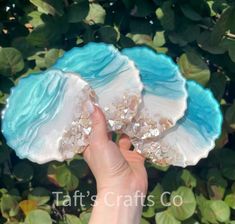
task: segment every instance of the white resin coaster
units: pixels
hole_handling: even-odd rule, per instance
[[[95,95],[93,91],[85,81],[80,78],[77,74],[65,73],[59,70],[48,70],[48,71],[30,75],[20,80],[17,86],[13,88],[7,102],[7,106],[2,115],[2,131],[6,139],[8,145],[13,149],[20,158],[27,158],[32,161],[40,164],[54,160],[61,161],[72,158],[75,154],[83,151],[88,144],[88,136],[91,131],[90,110],[92,101],[94,102]]]
[[[123,131],[132,138],[143,139],[141,140],[159,136],[161,133],[174,126],[177,121],[183,116],[187,105],[186,101],[187,99],[187,94],[185,84],[185,80],[182,76],[176,64],[170,58],[165,55],[156,53],[152,50],[146,47],[141,46],[132,48],[125,49],[121,52],[134,61],[136,66],[140,71],[141,80],[144,86],[142,102],[140,106],[137,114],[134,118],[131,124],[122,129]]]
[[[222,116],[218,102],[214,98],[210,90],[207,90],[198,84],[192,81],[187,81],[188,101],[188,106],[184,117],[177,122],[176,126],[169,130],[164,134],[158,138],[142,140],[138,139],[133,139],[133,142],[137,151],[159,165],[172,165],[184,167],[190,165],[194,165],[202,158],[207,157],[209,151],[213,149],[215,145],[215,141],[219,136],[221,132],[222,120]]]
[[[104,43],[90,43],[82,47],[76,47],[65,53],[52,67],[57,68],[67,72],[75,72],[81,75],[81,77],[89,83],[96,93],[99,106],[100,106],[105,114],[109,128],[109,130],[116,131],[120,130],[122,127],[131,122],[132,118],[136,115],[139,104],[141,101],[141,92],[143,87],[139,77],[139,72],[134,65],[134,63],[125,56],[120,53],[116,48],[111,45],[108,45]]]

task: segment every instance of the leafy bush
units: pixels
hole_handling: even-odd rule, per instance
[[[208,158],[203,160],[196,166],[185,169],[173,167],[163,169],[146,162],[149,178],[149,193],[154,199],[156,205],[144,207],[142,224],[154,223],[163,224],[182,223],[186,224],[207,223],[235,223],[235,105],[233,101],[235,96],[235,6],[233,0],[113,0],[109,1],[65,0],[0,0],[0,108],[4,107],[10,88],[16,84],[19,78],[33,72],[50,67],[63,52],[75,46],[81,46],[91,41],[112,43],[119,48],[129,47],[139,44],[147,45],[159,52],[163,52],[175,59],[186,78],[196,80],[212,90],[215,96],[221,104],[224,115],[223,133],[217,142],[216,147],[210,154]],[[89,196],[85,199],[85,206],[62,206],[69,203],[68,196],[77,189],[81,192],[95,194],[95,181],[85,162],[78,156],[70,161],[62,163],[52,162],[41,166],[25,160],[19,160],[6,144],[2,134],[0,140],[0,196],[2,217],[0,223],[27,223],[42,224],[56,223],[83,224],[88,222],[91,208]],[[173,204],[167,207],[163,206],[160,202],[160,196],[167,191],[171,193],[164,196],[164,202],[173,202],[176,195],[182,195],[184,203],[178,207]],[[59,203],[55,204],[55,196],[52,191],[62,191]]]

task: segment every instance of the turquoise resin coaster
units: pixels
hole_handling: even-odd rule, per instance
[[[136,66],[140,71],[141,80],[143,83],[144,89],[142,98],[142,102],[140,106],[137,114],[134,118],[131,124],[128,125],[124,130],[131,138],[146,139],[159,136],[161,133],[174,126],[177,121],[183,116],[187,106],[186,102],[187,96],[185,81],[180,72],[177,65],[172,60],[172,59],[165,55],[156,53],[152,50],[146,47],[141,46],[132,48],[125,49],[121,52],[127,56],[132,60],[133,60]]]
[[[210,90],[205,89],[194,81],[187,81],[188,101],[188,106],[184,117],[178,121],[175,127],[174,127],[158,138],[146,140],[133,139],[133,142],[136,148],[145,156],[160,165],[172,165],[184,167],[190,165],[194,165],[202,158],[207,157],[209,151],[213,149],[215,145],[215,141],[219,136],[221,132],[222,120],[222,114],[218,103],[213,96]]]
[[[61,161],[72,158],[75,154],[83,151],[88,143],[88,136],[91,130],[90,113],[89,111],[90,105],[94,100],[94,93],[86,82],[77,75],[63,72],[59,70],[48,70],[48,71],[30,75],[20,80],[17,86],[13,88],[7,102],[7,105],[2,115],[2,132],[6,139],[8,145],[13,149],[20,158],[27,158],[33,162],[44,163],[54,160]]]
[[[103,43],[90,43],[82,47],[76,47],[65,53],[52,67],[57,68],[67,72],[74,72],[79,73],[84,80],[86,80],[96,93],[98,103],[105,113],[109,129],[113,131],[122,129],[121,128],[125,125],[131,122],[132,118],[136,115],[141,98],[142,84],[139,77],[139,72],[134,65],[134,63],[125,56],[120,53],[114,46]]]

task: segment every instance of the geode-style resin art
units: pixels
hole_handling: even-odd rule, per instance
[[[125,49],[121,52],[126,55],[135,62],[136,66],[140,70],[141,80],[143,82],[144,88],[142,98],[142,103],[140,106],[137,114],[131,123],[126,127],[124,131],[127,135],[141,140],[153,137],[156,137],[168,129],[174,126],[178,119],[182,117],[187,106],[186,103],[187,94],[186,90],[185,81],[178,68],[174,62],[168,57],[162,54],[158,54],[146,47],[135,47],[133,48]]]
[[[222,120],[222,115],[218,103],[214,98],[210,90],[205,89],[194,81],[187,81],[188,100],[187,109],[183,118],[178,121],[175,126],[157,138],[153,139],[148,139],[141,141],[138,139],[133,139],[132,141],[135,147],[147,158],[159,165],[172,165],[184,167],[190,165],[194,165],[202,158],[207,157],[209,151],[213,149],[215,145],[215,141],[219,136],[221,132]]]
[[[63,161],[72,158],[75,154],[83,151],[88,144],[87,138],[91,130],[91,123],[89,118],[90,112],[89,107],[95,100],[95,95],[93,91],[85,81],[80,78],[77,74],[65,73],[59,70],[48,70],[48,71],[30,75],[21,79],[16,87],[12,89],[10,97],[8,99],[7,106],[2,115],[2,131],[6,139],[9,146],[14,149],[17,155],[21,158],[27,158],[39,164],[54,160]]]
[[[53,67],[64,71],[73,72],[80,74],[82,78],[88,82],[90,86],[94,89],[97,95],[97,100],[99,105],[103,110],[106,116],[108,125],[110,130],[115,131],[120,130],[124,125],[128,124],[137,113],[138,106],[141,100],[141,92],[143,87],[139,76],[139,72],[132,61],[122,54],[115,48],[111,45],[100,43],[90,43],[80,48],[74,48],[67,52],[60,58],[58,60]]]
[[[21,158],[25,158],[40,164],[54,160],[61,161],[73,158],[75,154],[82,153],[89,144],[89,135],[92,130],[90,116],[92,104],[98,104],[105,114],[109,131],[116,131],[120,134],[124,133],[129,136],[136,151],[155,163],[162,166],[171,165],[184,167],[188,165],[194,165],[202,158],[206,157],[214,147],[216,138],[221,134],[222,117],[219,105],[210,91],[193,81],[186,81],[181,74],[177,65],[168,56],[157,53],[149,48],[142,46],[125,49],[120,52],[113,46],[105,43],[90,43],[81,47],[76,47],[67,52],[48,70],[29,75],[19,80],[18,84],[13,88],[7,101],[7,105],[2,115],[2,132],[6,139],[7,143],[16,153]]]

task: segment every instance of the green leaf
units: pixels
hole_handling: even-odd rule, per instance
[[[216,142],[215,149],[215,150],[220,149],[222,149],[228,142],[228,133],[225,127],[223,127],[222,130],[222,132],[220,136],[218,136],[220,137],[216,139],[215,144]]]
[[[35,53],[37,49],[33,46],[27,41],[27,38],[23,37],[17,37],[19,38],[15,38],[12,42],[12,47],[13,47],[20,51],[24,58],[26,58],[30,56]]]
[[[124,4],[127,9],[132,9],[134,7],[135,1],[136,0],[122,0]]]
[[[16,73],[21,71],[24,67],[24,63],[21,52],[14,48],[9,47],[5,48],[1,48],[0,46],[0,74],[7,76],[11,76],[16,74]]]
[[[18,202],[16,200],[13,196],[6,194],[4,194],[1,199],[1,210],[2,216],[8,219],[8,218],[16,216],[18,214],[19,210]]]
[[[134,9],[133,9],[131,14],[134,16],[143,17],[145,17],[149,15],[154,12],[155,7],[154,3],[150,0],[144,0],[146,1],[140,0],[135,0],[135,4]]]
[[[88,175],[89,172],[89,168],[87,164],[84,160],[83,158],[74,158],[73,160],[69,161],[69,168],[77,178],[82,178]]]
[[[116,42],[118,38],[118,34],[117,32],[113,27],[109,26],[104,26],[99,29],[98,28],[97,34],[99,41],[101,41],[107,43],[114,43],[112,44],[116,43]]]
[[[26,224],[52,224],[52,220],[48,213],[47,212],[42,210],[37,209],[32,211],[26,216],[25,223]]]
[[[185,220],[192,216],[194,214],[196,207],[196,201],[193,193],[191,189],[186,187],[182,187],[184,186],[177,188],[177,191],[172,192],[170,199],[171,203],[170,211],[171,211],[175,218],[176,218],[179,220]]]
[[[212,6],[211,6],[213,10],[215,13],[216,14],[220,14],[229,6],[227,0],[213,1],[215,0],[211,1],[212,2]]]
[[[230,211],[229,207],[224,201],[218,200],[206,200],[203,196],[199,196],[197,199],[200,211],[204,219],[205,220],[210,222],[211,223],[218,223],[218,221],[222,223],[224,223],[229,220],[230,215]]]
[[[230,207],[233,209],[235,209],[235,194],[233,193],[234,194],[230,194],[225,197],[225,203]]]
[[[214,216],[213,212],[210,207],[210,201],[205,199],[204,196],[201,195],[197,197],[197,203],[201,214],[203,218],[203,220],[207,221],[207,222],[209,221],[211,223],[217,223],[216,217]]]
[[[39,25],[27,36],[27,40],[31,45],[44,48],[50,46],[51,44],[55,44],[60,42],[62,37],[62,34],[67,31],[68,27],[67,19],[66,21],[63,17],[53,18],[46,16],[47,23]]]
[[[222,54],[226,52],[226,48],[221,43],[217,44],[213,44],[210,40],[212,33],[208,31],[203,31],[205,32],[200,32],[202,33],[198,36],[197,41],[199,47],[206,51],[207,51],[212,54]]]
[[[191,5],[187,3],[188,4],[181,4],[180,7],[184,15],[188,18],[194,21],[200,21],[202,19],[201,15],[196,12],[191,6]]]
[[[225,190],[227,186],[227,182],[222,176],[219,170],[215,168],[213,168],[208,171],[208,176],[207,185],[209,196],[211,199],[216,200],[222,199],[224,196]]]
[[[180,224],[180,222],[176,219],[175,218],[170,212],[171,211],[167,210],[163,212],[156,213],[155,220],[157,224]]]
[[[76,23],[82,21],[84,19],[85,19],[89,12],[89,2],[86,0],[80,0],[72,4],[68,7],[68,21],[71,23]]]
[[[30,12],[27,16],[28,18],[28,22],[34,27],[36,27],[44,23],[42,19],[42,13],[38,11],[34,11]]]
[[[129,21],[130,32],[134,34],[144,34],[149,35],[152,31],[152,26],[146,18],[143,18],[131,17]]]
[[[82,214],[81,212],[80,218],[82,222],[82,224],[87,224],[89,222],[91,214],[90,212],[83,212]]]
[[[133,40],[129,37],[128,37],[121,35],[120,34],[120,38],[118,43],[122,49],[123,48],[131,47],[135,46],[135,44]]]
[[[202,84],[202,85],[206,85],[210,78],[210,71],[207,65],[197,53],[192,51],[188,51],[180,56],[178,63],[183,74],[186,78],[190,80],[194,80]]]
[[[235,192],[235,182],[234,182],[231,187],[231,190],[234,194]]]
[[[219,163],[220,167],[231,167],[235,166],[235,159],[234,161],[235,155],[235,151],[231,149],[226,148],[222,148],[224,149],[218,151],[216,155],[217,157],[217,159]]]
[[[45,57],[45,53],[43,50],[42,52],[38,51],[36,54],[29,57],[28,58],[29,61],[33,60],[34,62],[35,60],[36,66],[37,68],[41,69],[45,69],[47,67],[46,64]],[[33,70],[32,72],[34,72]]]
[[[191,218],[187,219],[187,220],[182,223],[184,224],[200,224],[197,220],[193,218]]]
[[[161,198],[163,193],[164,193],[163,186],[162,188],[161,184],[158,183],[150,193],[151,199],[152,200],[154,201],[154,206],[150,206],[150,207],[154,207],[156,209],[160,209],[164,208],[164,207],[161,202]]]
[[[6,161],[10,158],[10,152],[8,148],[2,146],[2,142],[0,140],[0,148],[1,146],[0,151],[0,165]]]
[[[61,187],[63,187],[67,190],[71,191],[76,189],[78,186],[79,182],[76,176],[72,174],[70,170],[64,165],[63,165],[56,168],[56,179]]]
[[[152,39],[150,35],[140,34],[133,34],[135,35],[131,34],[128,34],[127,36],[132,39],[135,43],[140,45],[145,44],[151,46],[153,45]]]
[[[234,27],[235,11],[235,7],[228,7],[222,14],[213,29],[211,38],[210,42],[211,40],[212,45],[215,45],[219,43],[222,39],[225,34],[228,30],[232,30],[231,31],[235,29]]]
[[[177,44],[181,46],[183,46],[187,45],[187,41],[185,40],[184,39],[182,35],[176,32],[169,33],[169,37],[168,35],[170,41],[175,44]]]
[[[213,73],[210,78],[210,80],[208,84],[208,88],[212,91],[214,96],[215,96],[216,99],[220,101],[222,98],[224,94],[227,80],[226,76],[222,73]]]
[[[30,2],[36,6],[37,6],[38,10],[43,13],[48,14],[54,15],[57,14],[60,16],[64,15],[63,14],[63,1],[61,0],[30,0]]]
[[[179,173],[175,170],[171,170],[167,171],[163,178],[161,182],[162,185],[164,190],[167,191],[171,192],[172,191],[177,189],[178,188],[178,184],[176,178],[178,174]]]
[[[85,42],[84,41],[81,37],[79,37],[78,35],[76,42],[77,45],[79,45]]]
[[[232,41],[230,41],[230,43],[228,47],[228,52],[231,59],[235,64],[235,40]]]
[[[210,201],[210,207],[215,216],[218,221],[223,223],[229,220],[230,216],[230,210],[228,206],[224,201],[219,201],[220,200],[216,201]]]
[[[159,47],[163,46],[166,42],[164,33],[166,32],[162,31],[160,32],[156,32],[153,40],[153,44],[157,47]]]
[[[233,128],[231,129],[235,130],[235,100],[234,102],[227,110],[225,116],[226,121],[230,128]]]
[[[145,206],[142,213],[142,216],[146,218],[151,218],[155,216],[155,208],[152,206]]]
[[[234,166],[230,166],[226,165],[228,166],[222,168],[222,173],[227,179],[231,180],[235,180],[235,171]]]
[[[91,3],[90,5],[90,9],[87,17],[86,18],[87,21],[91,24],[95,23],[99,24],[99,23],[103,24],[105,19],[106,13],[106,12],[103,7],[99,4],[95,3]]]
[[[35,188],[29,193],[28,198],[29,200],[33,200],[37,202],[37,205],[42,205],[47,203],[50,199],[50,192],[45,188],[41,187],[37,187]]]
[[[141,219],[140,224],[150,224],[148,221],[142,218]]]
[[[13,173],[13,174],[18,181],[21,182],[26,182],[30,181],[33,177],[34,173],[32,166],[27,162],[26,162],[22,161],[24,162],[20,162],[14,166]]]
[[[172,8],[172,4],[171,1],[164,1],[164,2],[161,7],[156,10],[156,14],[158,19],[159,19],[161,24],[165,30],[173,30],[175,27],[175,14]]]
[[[186,186],[187,187],[192,188],[196,187],[197,182],[196,179],[189,170],[183,169],[181,173],[179,175],[180,182]]]
[[[50,49],[50,50],[46,52],[45,57],[45,64],[47,68],[53,65],[59,57],[61,57],[64,53],[65,52],[61,49]]]
[[[82,224],[81,220],[76,216],[74,215],[66,214],[65,217],[65,223],[68,224]]]
[[[56,39],[58,34],[53,33],[53,28],[48,25],[43,24],[41,25],[40,25],[33,30],[27,38],[27,40],[31,45],[39,47],[49,46],[51,41],[55,38]]]
[[[180,25],[177,30],[173,32],[169,32],[169,38],[172,43],[177,44],[181,46],[184,46],[196,40],[200,34],[200,27],[189,21],[183,18],[181,18],[179,22],[180,24]],[[193,32],[193,36],[192,34]]]

